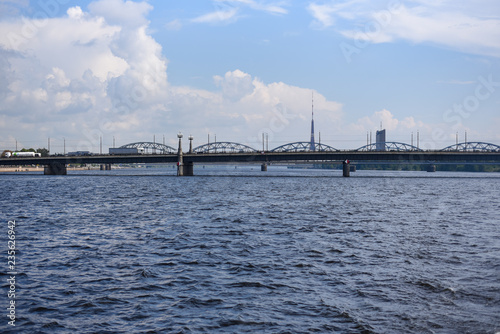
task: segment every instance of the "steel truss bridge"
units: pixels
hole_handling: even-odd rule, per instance
[[[360,147],[355,151],[393,151],[400,152],[419,151],[423,151],[417,147],[408,144],[396,142],[384,142],[382,143],[374,143]]]
[[[247,145],[233,142],[212,142],[194,148],[192,153],[245,153],[258,152],[260,151]],[[314,150],[310,149],[310,142],[294,142],[278,146],[268,152],[340,152],[340,150],[328,145],[319,143],[314,143]],[[402,152],[425,151],[417,147],[409,144],[398,142],[385,142],[381,143],[374,143],[358,148],[352,151],[369,152],[377,151],[394,152]],[[500,152],[500,146],[494,144],[482,142],[467,142],[465,143],[459,143],[444,148],[438,151],[463,152]],[[120,148],[144,148],[147,153],[160,154],[177,154],[178,150],[170,146],[152,142],[137,142],[121,146]]]
[[[151,150],[151,154],[173,154],[177,153],[177,150],[167,145],[151,142],[135,142],[137,143],[132,143],[125,145],[119,147],[122,148],[144,148],[148,154]]]
[[[193,153],[247,153],[256,152],[256,150],[249,146],[237,143],[229,142],[214,142],[199,146],[193,149]]]
[[[451,151],[476,152],[500,152],[500,146],[494,144],[481,142],[467,142],[449,146],[441,150],[442,151]]]
[[[24,166],[29,165],[46,165],[45,174],[54,175],[65,175],[67,164],[106,164],[104,165],[127,163],[168,163],[177,164],[181,167],[188,166],[188,171],[186,175],[192,175],[193,164],[260,164],[264,165],[280,163],[341,163],[349,159],[351,163],[373,163],[426,164],[430,165],[441,164],[500,164],[500,146],[494,144],[475,142],[463,143],[447,147],[441,150],[422,150],[410,145],[399,143],[384,143],[385,151],[375,144],[364,146],[355,150],[339,150],[323,144],[316,144],[314,152],[307,148],[303,142],[287,144],[268,151],[258,151],[248,146],[236,143],[226,142],[204,144],[180,156],[175,149],[158,144],[150,143],[155,145],[149,147],[165,153],[159,154],[121,155],[103,155],[81,156],[74,157],[64,156],[17,158],[0,158],[0,165]],[[132,143],[124,147],[144,147],[144,143]]]

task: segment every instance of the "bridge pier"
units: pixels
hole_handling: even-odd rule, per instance
[[[350,161],[347,159],[346,158],[343,162],[343,177],[350,177]]]
[[[428,165],[427,168],[427,172],[436,172],[436,166],[432,164],[430,165]]]
[[[111,170],[112,168],[111,169],[111,164],[101,164],[100,166],[100,170]]]
[[[266,171],[268,170],[268,165],[265,163],[264,162],[261,166],[261,171],[265,172]]]
[[[53,164],[49,164],[44,167],[44,175],[67,175],[67,169],[66,164],[62,163],[51,163]]]
[[[183,176],[194,176],[194,163],[190,161],[186,162],[185,162],[182,167],[183,167]]]
[[[178,136],[179,141],[178,152],[177,172],[177,176],[193,176],[194,174],[194,163],[191,161],[183,162],[182,141],[182,137],[183,137],[182,133],[179,133]],[[190,143],[190,154],[192,151],[192,143],[193,137],[191,136],[189,137]]]

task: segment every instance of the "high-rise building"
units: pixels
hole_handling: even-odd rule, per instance
[[[377,131],[376,132],[376,151],[385,151],[386,134],[386,130],[384,128],[383,130]]]

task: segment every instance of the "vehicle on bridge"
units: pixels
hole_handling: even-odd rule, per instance
[[[125,148],[122,147],[118,148],[109,148],[109,154],[112,155],[140,155],[145,154],[145,150],[143,147],[129,148]]]
[[[9,158],[14,157],[12,158],[19,157],[41,157],[41,153],[29,152],[6,152],[5,154],[5,158]]]

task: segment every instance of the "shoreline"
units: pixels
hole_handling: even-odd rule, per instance
[[[17,167],[0,167],[0,173],[6,173],[27,172],[41,172],[45,171],[43,166],[39,167],[31,167],[19,166]],[[99,167],[67,167],[68,172],[69,171],[74,171],[93,170],[99,170]]]

